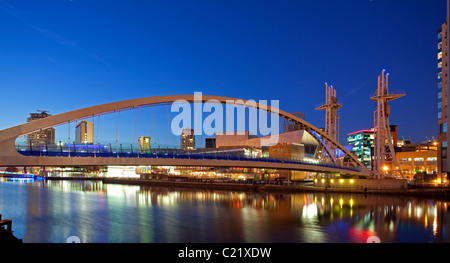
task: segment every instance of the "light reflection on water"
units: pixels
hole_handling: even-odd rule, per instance
[[[450,224],[448,202],[444,201],[401,197],[313,193],[283,194],[270,194],[258,192],[234,192],[117,185],[86,181],[52,181],[44,182],[22,181],[16,182],[0,181],[0,212],[4,218],[12,218],[14,234],[26,242],[65,242],[68,236],[78,236],[83,242],[148,243],[185,242],[258,242],[262,243],[275,242],[365,242],[369,236],[379,236],[382,242],[450,242],[450,236],[448,228]]]

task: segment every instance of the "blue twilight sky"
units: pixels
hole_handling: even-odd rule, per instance
[[[390,73],[390,90],[406,91],[407,96],[391,103],[391,124],[397,124],[399,135],[417,142],[437,135],[437,33],[446,16],[446,0],[312,0],[272,1],[256,0],[172,1],[132,0],[128,1],[110,0],[0,0],[0,86],[1,92],[0,115],[0,129],[23,123],[30,112],[45,109],[55,114],[89,106],[133,98],[177,94],[193,94],[196,90],[207,94],[259,100],[279,100],[281,109],[290,112],[299,111],[305,113],[307,121],[319,127],[324,126],[324,112],[314,111],[315,107],[325,101],[325,81],[334,86],[343,107],[340,111],[340,141],[345,142],[346,134],[357,130],[371,128],[375,103],[369,99],[376,89],[378,76],[384,68]]]

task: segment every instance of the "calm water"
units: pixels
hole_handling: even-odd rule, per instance
[[[327,242],[365,242],[369,236],[378,236],[382,242],[450,242],[450,219],[449,202],[434,200],[394,197],[312,193],[308,194],[273,194],[198,190],[104,184],[100,182],[51,181],[47,182],[21,181],[0,181],[0,212],[4,218],[12,218],[14,234],[26,242],[40,242],[65,243],[69,236],[78,236],[82,242],[148,243],[185,242],[310,242],[318,243]]]

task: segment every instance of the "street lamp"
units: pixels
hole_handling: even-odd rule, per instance
[[[388,173],[389,167],[386,165],[385,164],[382,168],[385,173],[386,176]]]

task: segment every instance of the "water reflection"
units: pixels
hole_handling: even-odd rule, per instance
[[[272,194],[257,192],[233,192],[103,184],[102,182],[56,181],[40,182],[0,182],[0,212],[13,219],[13,227],[17,236],[27,242],[65,242],[66,238],[73,235],[80,237],[83,242],[284,242],[365,242],[369,236],[379,236],[382,242],[450,242],[448,202],[415,198],[314,193],[300,194]]]

